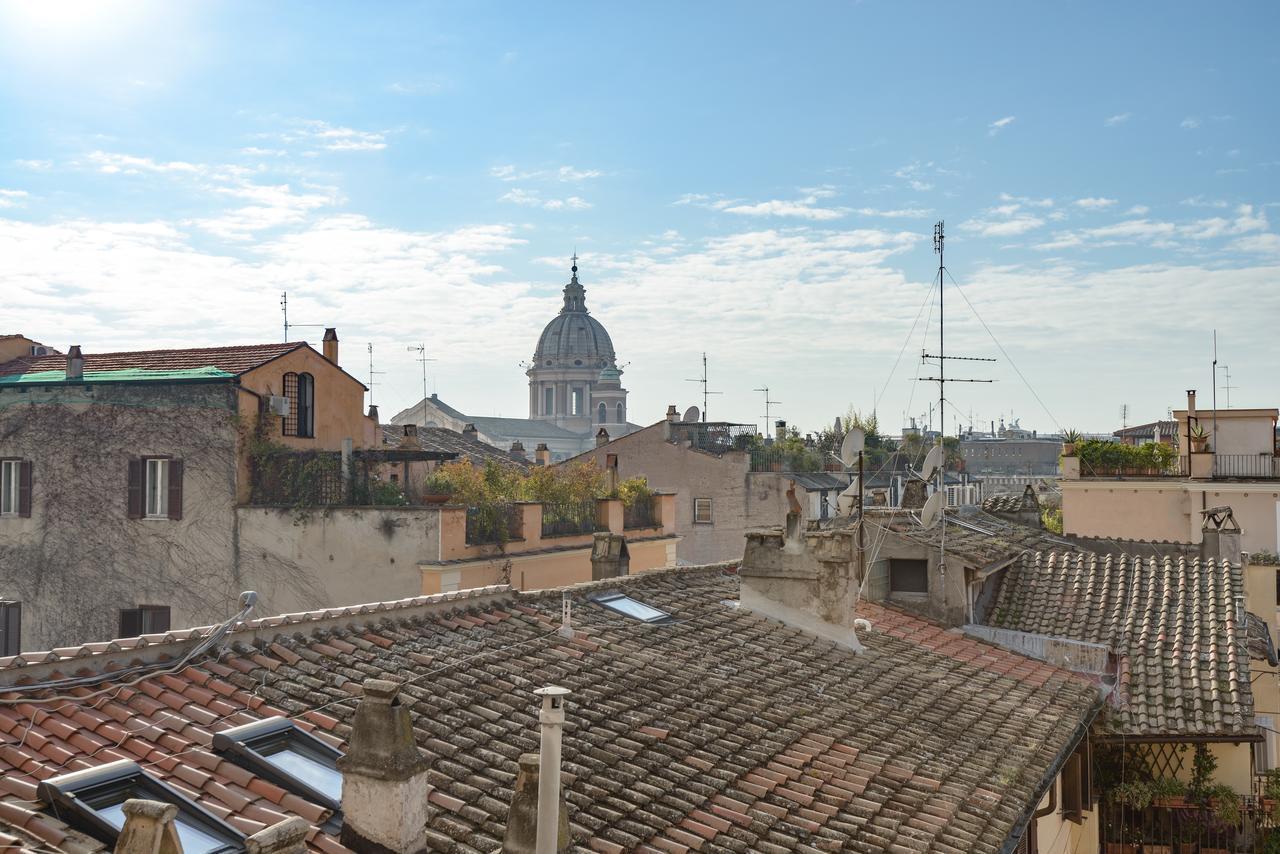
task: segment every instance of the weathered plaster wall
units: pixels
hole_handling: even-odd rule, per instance
[[[358,380],[342,371],[315,350],[302,347],[245,374],[240,379],[244,387],[262,396],[283,394],[283,377],[286,372],[311,373],[315,381],[315,438],[283,436],[280,416],[263,416],[270,419],[267,437],[286,446],[303,450],[340,450],[343,439],[352,438],[355,447],[377,447],[382,444],[374,422],[364,414],[365,388]],[[241,402],[242,414],[251,417],[257,413],[256,399],[246,394]]]
[[[32,517],[0,519],[0,594],[22,602],[22,649],[33,650],[113,638],[118,634],[119,609],[143,604],[170,605],[174,627],[219,621],[234,613],[242,586],[234,571],[235,450],[237,430],[235,390],[228,384],[94,384],[0,389],[0,456],[22,457],[33,461]],[[183,519],[127,519],[128,459],[144,455],[169,455],[184,460]]]
[[[440,524],[438,507],[345,507],[299,511],[287,508],[253,506],[237,508],[242,583],[260,594],[259,614],[271,614],[389,600],[419,595],[422,589],[417,563],[439,553]]]

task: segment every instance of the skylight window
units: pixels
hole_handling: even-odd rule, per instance
[[[647,623],[660,623],[671,622],[673,618],[666,612],[623,594],[615,593],[593,597],[592,601],[637,620]]]
[[[245,836],[168,785],[142,771],[137,764],[129,760],[121,760],[90,769],[50,778],[40,783],[39,795],[55,816],[114,848],[125,821],[123,806],[125,801],[136,798],[170,803],[178,808],[175,826],[185,854],[227,854],[243,850]]]
[[[341,808],[342,776],[335,763],[343,754],[283,717],[273,717],[216,733],[213,742],[214,749],[237,764],[306,799],[336,812]]]

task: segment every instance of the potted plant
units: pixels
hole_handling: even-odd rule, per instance
[[[1208,433],[1202,425],[1196,424],[1190,429],[1190,438],[1193,452],[1198,453],[1204,452],[1208,438]]]
[[[424,481],[421,492],[422,501],[426,504],[443,504],[448,502],[454,493],[454,487],[447,479],[437,474],[433,474]]]
[[[1079,432],[1073,429],[1067,429],[1063,436],[1063,456],[1074,456],[1076,451],[1076,444],[1080,441],[1081,437]]]

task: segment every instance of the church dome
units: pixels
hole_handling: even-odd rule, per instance
[[[576,262],[571,280],[564,288],[564,304],[559,314],[548,323],[541,334],[534,355],[535,368],[556,367],[608,367],[615,362],[615,352],[609,335],[602,324],[590,316],[585,305],[585,290],[578,281]]]

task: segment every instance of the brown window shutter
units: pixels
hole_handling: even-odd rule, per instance
[[[142,634],[142,610],[139,608],[120,609],[119,632],[119,638],[128,638],[137,637]]]
[[[32,462],[25,460],[20,462],[19,469],[18,502],[18,515],[22,517],[30,517],[32,509]]]
[[[139,519],[143,517],[144,501],[144,461],[140,459],[130,459],[128,465],[127,508],[127,516],[131,519]]]
[[[20,651],[21,625],[21,602],[0,602],[0,656],[18,655]]]
[[[141,616],[141,631],[145,634],[165,633],[170,631],[171,621],[171,610],[169,606],[144,605],[137,608]]]
[[[168,518],[175,520],[182,520],[183,480],[183,461],[179,459],[171,459],[168,466]]]
[[[1081,757],[1079,753],[1073,753],[1066,761],[1061,774],[1061,794],[1062,814],[1064,819],[1077,823],[1081,823],[1083,819],[1083,813],[1081,777]]]

